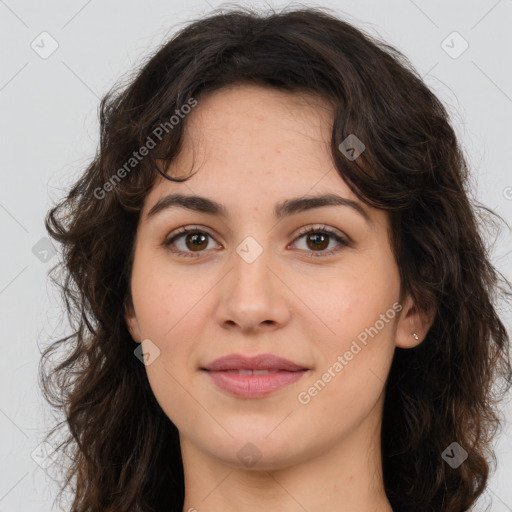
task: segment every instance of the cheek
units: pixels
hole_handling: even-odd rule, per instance
[[[294,287],[294,293],[303,300],[297,304],[297,314],[312,320],[304,324],[309,331],[310,340],[321,339],[323,345],[338,350],[347,350],[351,340],[360,335],[364,339],[364,333],[378,322],[377,329],[388,334],[389,324],[395,316],[393,306],[399,295],[399,281],[394,281],[392,272],[380,273],[368,271],[359,271],[343,269],[334,274],[310,280],[301,278]],[[385,315],[385,324],[380,321],[381,315]],[[315,285],[311,286],[312,281]]]
[[[337,342],[331,348],[331,363],[337,360],[342,366],[340,372],[345,375],[347,388],[349,393],[358,391],[354,387],[370,385],[372,383],[379,385],[379,379],[383,383],[386,379],[394,352],[396,329],[396,319],[398,304],[395,300],[397,296],[393,293],[388,292],[393,288],[379,289],[374,288],[371,293],[360,294],[360,289],[354,289],[351,301],[347,302],[343,310],[343,315],[337,325]]]
[[[311,387],[303,387],[300,391],[306,392],[301,403],[310,401],[316,404],[311,408],[319,415],[325,413],[336,404],[337,412],[332,411],[338,418],[346,416],[360,416],[373,407],[384,387],[394,353],[397,308],[401,307],[396,302],[399,290],[398,282],[393,281],[393,271],[379,273],[383,269],[358,273],[354,270],[324,282],[323,293],[309,294],[309,305],[313,311],[317,311],[323,325],[317,321],[308,334],[309,340],[315,340],[319,363],[313,379],[308,383]],[[320,337],[319,332],[325,333]]]
[[[164,343],[173,336],[173,331],[179,326],[181,322],[189,320],[188,315],[194,315],[194,308],[209,289],[207,280],[194,280],[187,268],[178,272],[165,260],[165,256],[150,257],[142,252],[134,267],[132,277],[132,289],[133,299],[138,321],[146,338],[160,340]]]
[[[168,267],[153,259],[135,267],[132,276],[132,289],[137,318],[143,337],[150,340],[158,347],[158,355],[151,364],[146,366],[147,377],[156,400],[169,418],[180,428],[197,414],[197,406],[187,391],[190,387],[188,381],[197,368],[191,366],[194,359],[191,355],[203,330],[202,319],[206,318],[203,299],[213,284],[205,280],[192,281],[185,271],[178,274],[169,272]]]
[[[146,366],[147,377],[155,398],[166,415],[180,430],[188,430],[194,419],[200,412],[191,392],[191,377],[198,372],[197,368],[192,366],[194,359],[191,355],[194,348],[194,340],[200,339],[201,327],[186,317],[179,323],[179,319],[184,315],[176,315],[170,323],[153,324],[150,329],[161,334],[153,335],[154,339],[159,348],[159,355],[151,365]],[[161,314],[166,314],[163,310]]]
[[[373,321],[369,328],[354,324],[347,326],[347,330],[339,335],[334,343],[321,347],[323,364],[317,368],[309,382],[298,390],[297,401],[303,409],[303,414],[317,425],[319,431],[329,431],[334,436],[339,432],[345,432],[360,424],[374,408],[383,393],[394,352],[394,341],[395,321],[391,319],[379,330],[380,324]],[[329,424],[324,423],[326,418],[331,418]]]

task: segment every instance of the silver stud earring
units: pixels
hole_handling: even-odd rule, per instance
[[[417,334],[415,333],[413,333],[413,337],[417,340],[419,340],[419,338]]]

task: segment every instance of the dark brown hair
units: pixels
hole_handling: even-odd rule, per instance
[[[470,199],[468,167],[446,110],[402,53],[321,8],[304,8],[261,14],[241,7],[207,16],[184,27],[141,66],[128,85],[112,89],[100,103],[101,140],[98,153],[63,200],[49,211],[44,223],[51,237],[62,244],[63,255],[61,287],[73,333],[46,347],[40,364],[40,382],[47,400],[66,415],[47,437],[64,425],[70,430],[64,445],[70,463],[63,488],[74,487],[72,512],[182,511],[184,496],[184,480],[177,429],[158,405],[149,386],[144,365],[134,355],[134,345],[124,319],[124,308],[131,303],[130,280],[135,235],[141,206],[158,173],[177,182],[187,179],[167,176],[157,164],[174,159],[180,148],[186,116],[171,127],[168,120],[192,99],[233,83],[251,83],[293,92],[306,91],[329,100],[334,107],[331,153],[340,176],[364,203],[389,212],[392,246],[400,274],[402,295],[412,294],[417,308],[436,316],[424,341],[414,349],[396,349],[387,383],[382,429],[383,473],[386,493],[395,511],[411,507],[417,512],[462,512],[472,505],[485,489],[491,461],[496,462],[490,443],[501,423],[496,406],[510,384],[509,338],[497,312],[498,300],[510,298],[510,284],[491,263],[477,220],[488,229],[495,213]],[[454,441],[467,450],[468,458],[456,469],[447,464],[440,454]],[[352,133],[366,145],[365,151],[353,161],[337,148]],[[156,134],[164,122],[168,127],[147,155],[134,163],[130,158]],[[49,358],[61,345],[67,353],[46,371]]]

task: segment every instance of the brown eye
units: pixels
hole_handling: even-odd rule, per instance
[[[296,239],[306,238],[306,249],[303,250],[311,257],[323,257],[335,254],[341,251],[343,247],[348,247],[352,244],[348,240],[336,232],[324,226],[316,228],[309,227],[301,231]],[[342,246],[342,248],[335,248],[330,250],[326,250],[332,240],[338,243],[337,244]]]
[[[165,241],[163,245],[168,248],[171,252],[188,257],[196,257],[208,247],[209,238],[213,239],[210,234],[207,233],[196,228],[185,228],[185,227],[172,234],[170,238]]]
[[[324,257],[336,254],[346,247],[351,245],[350,241],[336,232],[324,226],[314,228],[306,228],[297,236],[295,240],[305,239],[306,243],[305,249],[301,249],[301,251],[312,257]],[[163,244],[167,249],[178,256],[189,257],[198,257],[205,252],[208,247],[209,239],[214,240],[210,234],[202,230],[192,226],[193,227],[183,227],[171,234],[170,236]],[[333,240],[335,243],[335,248],[327,250]]]

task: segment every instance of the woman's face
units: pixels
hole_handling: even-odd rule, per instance
[[[145,200],[137,232],[131,284],[133,306],[125,316],[135,341],[142,341],[147,356],[146,369],[151,388],[162,409],[179,430],[182,448],[238,467],[279,468],[312,458],[328,450],[358,445],[357,441],[378,438],[384,387],[396,345],[406,347],[416,343],[411,334],[416,330],[407,302],[399,305],[400,278],[388,237],[388,220],[385,212],[363,206],[334,169],[329,148],[332,114],[329,105],[316,97],[245,85],[225,88],[203,97],[188,115],[183,150],[167,171],[179,177],[197,170],[195,175],[182,184],[159,179]],[[233,353],[247,357],[270,353],[289,360],[305,371],[280,371],[273,375],[247,375],[203,370],[216,359]],[[202,201],[189,202],[190,209],[176,205],[159,208],[148,216],[155,205],[170,195],[197,196],[219,204],[226,216],[206,212]],[[301,208],[297,200],[327,195],[343,197],[346,204]],[[187,227],[192,233],[177,234],[180,227]]]

